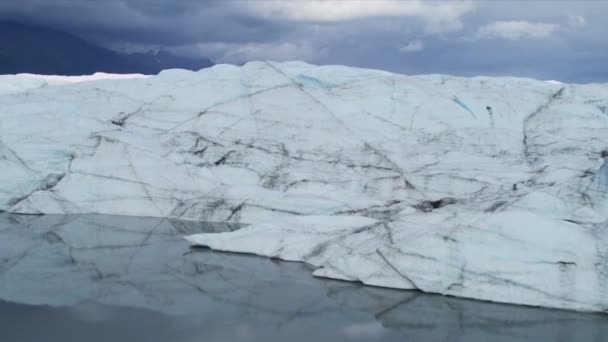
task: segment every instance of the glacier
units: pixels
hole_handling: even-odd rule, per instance
[[[315,265],[315,276],[489,301],[585,311],[608,312],[608,84],[578,85],[519,78],[495,77],[411,76],[340,66],[316,66],[300,62],[252,62],[243,66],[219,65],[196,72],[172,69],[150,77],[69,81],[32,76],[0,76],[0,211],[25,214],[74,214],[85,213],[178,218],[188,220],[244,223],[249,225],[237,231],[188,236],[190,243],[224,251],[247,253]]]

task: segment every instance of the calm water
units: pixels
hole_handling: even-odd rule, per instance
[[[63,341],[229,341],[398,341],[608,341],[608,316],[584,314],[477,302],[411,292],[364,287],[358,284],[314,279],[310,267],[297,263],[287,263],[251,256],[220,253],[202,249],[191,249],[182,237],[192,233],[229,231],[239,227],[222,224],[180,222],[166,219],[135,218],[94,215],[66,216],[21,216],[0,214],[0,341]]]

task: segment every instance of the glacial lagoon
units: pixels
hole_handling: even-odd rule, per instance
[[[246,255],[215,252],[207,249],[192,249],[183,237],[191,234],[221,232],[239,229],[238,225],[181,221],[169,219],[87,215],[67,215],[24,216],[0,213],[0,340],[4,342],[53,341],[292,341],[569,341],[605,341],[608,336],[608,316],[474,301],[425,294],[413,291],[401,291],[363,286],[359,284],[312,278],[311,266]]]

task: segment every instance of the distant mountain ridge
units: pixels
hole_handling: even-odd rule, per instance
[[[203,58],[199,59],[177,56],[165,51],[161,51],[154,53],[139,53],[129,54],[113,51],[96,45],[74,35],[52,29],[11,22],[0,22],[0,74],[8,74],[27,73],[51,75],[85,75],[97,72],[116,73],[131,73],[156,74],[165,69],[178,68],[193,70],[198,70],[214,65],[211,61]]]

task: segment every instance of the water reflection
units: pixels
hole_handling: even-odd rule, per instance
[[[608,337],[608,319],[604,316],[494,304],[362,286],[358,284],[314,279],[308,266],[298,263],[288,263],[250,256],[214,252],[202,249],[190,249],[183,236],[200,232],[219,232],[237,229],[235,225],[186,222],[164,219],[102,216],[98,215],[58,216],[21,216],[0,214],[0,340],[5,341],[255,341],[308,341],[312,339],[339,341],[397,341],[410,340],[433,341],[605,341]]]

